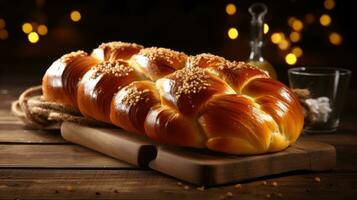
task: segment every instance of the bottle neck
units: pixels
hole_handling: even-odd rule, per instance
[[[254,42],[252,41],[250,45],[251,45],[251,48],[249,57],[249,61],[255,61],[264,62],[264,59],[262,53],[262,42]]]
[[[262,51],[263,47],[263,19],[259,19],[259,20],[256,18],[251,21],[251,40],[250,45],[251,47],[249,59],[251,61],[256,61],[263,62],[264,60]]]

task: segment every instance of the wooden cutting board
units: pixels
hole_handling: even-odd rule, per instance
[[[209,186],[234,182],[270,175],[299,170],[322,171],[332,169],[336,163],[336,149],[331,145],[323,143],[304,140],[304,138],[300,138],[298,142],[284,151],[276,153],[253,156],[236,156],[213,152],[208,150],[184,148],[160,145],[150,140],[143,136],[126,132],[118,128],[105,128],[89,127],[67,122],[62,123],[61,132],[64,139],[74,143],[79,144],[107,155],[121,160],[137,166],[147,167],[188,182],[193,184]]]

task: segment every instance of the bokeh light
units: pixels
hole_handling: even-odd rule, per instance
[[[0,39],[2,40],[6,40],[8,37],[8,31],[5,29],[1,29],[0,32]]]
[[[32,32],[28,34],[28,38],[29,42],[33,43],[37,43],[39,40],[39,36],[36,32]]]
[[[235,28],[230,28],[228,31],[228,37],[233,40],[238,38],[239,33],[237,29]]]
[[[301,34],[298,32],[294,31],[290,33],[289,37],[292,42],[296,42],[300,41],[301,37]]]
[[[271,41],[275,44],[279,44],[285,37],[283,33],[281,32],[276,32],[278,33],[273,33],[271,36]]]
[[[335,6],[336,4],[334,0],[325,0],[324,3],[324,5],[325,9],[330,10],[332,10]]]
[[[303,24],[301,20],[297,19],[293,21],[292,24],[292,28],[296,31],[301,31],[303,28]]]
[[[46,35],[48,33],[48,29],[46,25],[39,25],[37,29],[38,34],[42,35]]]
[[[292,48],[292,51],[291,52],[298,58],[302,56],[303,55],[303,51],[302,48],[301,48],[297,46],[297,47]]]
[[[24,23],[22,26],[22,31],[27,34],[33,31],[33,27],[32,27],[31,23]]]
[[[298,19],[295,17],[289,17],[287,22],[289,26],[293,27],[292,26],[294,21]]]
[[[227,4],[227,5],[225,9],[227,14],[230,15],[234,15],[235,14],[237,9],[236,10],[236,6],[232,3],[231,3]]]
[[[70,13],[70,17],[72,21],[77,22],[81,20],[81,13],[79,11],[75,10]]]
[[[0,29],[4,29],[6,26],[6,21],[4,19],[0,18]]]
[[[323,26],[329,26],[331,22],[331,17],[327,14],[323,14],[320,18],[320,24]]]
[[[297,60],[297,57],[292,53],[290,53],[285,56],[285,60],[287,64],[292,65],[296,64]]]
[[[342,37],[339,33],[335,32],[332,32],[329,36],[329,40],[331,44],[335,45],[339,45],[343,42],[343,38]]]
[[[290,46],[290,42],[288,40],[284,39],[278,44],[278,47],[282,50],[287,50]]]
[[[264,31],[263,29],[264,34],[267,34],[269,31],[269,25],[266,23],[264,23]]]

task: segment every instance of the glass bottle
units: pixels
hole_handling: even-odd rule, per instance
[[[271,64],[263,58],[262,53],[262,49],[264,44],[263,40],[264,22],[264,17],[267,13],[268,10],[266,5],[262,3],[254,3],[254,4],[250,6],[248,11],[252,15],[251,24],[251,39],[250,43],[251,49],[248,61],[247,62],[256,66],[263,70],[267,71],[269,74],[273,79],[277,79],[277,75],[275,70]]]

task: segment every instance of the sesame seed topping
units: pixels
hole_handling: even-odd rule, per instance
[[[133,69],[134,68],[132,68],[125,63],[125,62],[117,60],[118,61],[106,61],[99,64],[94,67],[96,70],[97,71],[93,74],[93,78],[98,76],[101,74],[109,74],[118,77],[128,76],[131,71],[132,73]]]
[[[140,49],[145,48],[141,45],[139,45],[135,43],[129,43],[118,41],[112,41],[114,42],[103,43],[98,47],[102,49],[108,48],[112,50],[115,49],[119,49],[123,50],[127,48],[135,48]]]
[[[176,64],[174,63],[178,61],[183,61],[185,60],[187,56],[184,53],[180,52],[165,48],[151,47],[152,48],[147,48],[140,50],[139,54],[147,57],[151,60],[158,60],[163,61],[170,65]]]
[[[217,69],[221,71],[224,70],[232,70],[234,71],[244,69],[252,69],[257,70],[263,73],[267,74],[267,72],[259,68],[254,65],[249,64],[241,61],[237,62],[238,61],[229,62],[231,61],[226,61],[224,65],[220,65]]]
[[[208,53],[203,53],[195,56],[191,56],[189,59],[188,66],[190,67],[192,66],[207,67],[214,65],[218,65],[225,62],[226,60],[222,57],[218,56]]]
[[[77,50],[79,51],[75,51],[64,55],[58,60],[63,63],[68,63],[74,59],[74,58],[79,57],[83,57],[88,55],[87,53],[81,50]]]
[[[208,73],[204,70],[200,68],[196,67],[192,67],[194,68],[184,68],[181,70],[176,71],[174,74],[176,79],[177,79],[183,82],[181,84],[178,88],[175,94],[177,99],[182,95],[180,94],[187,94],[198,93],[202,90],[207,89],[210,85],[210,84],[207,79],[209,78],[209,77]]]
[[[134,84],[130,84],[128,90],[127,88],[127,93],[125,97],[122,100],[122,101],[125,105],[134,106],[140,101],[144,100],[143,94],[146,92],[148,92],[148,90],[146,91],[140,91],[135,87],[130,87]]]

